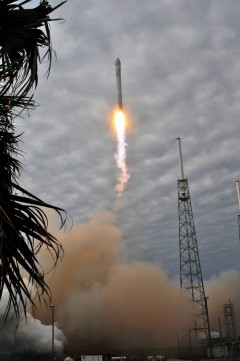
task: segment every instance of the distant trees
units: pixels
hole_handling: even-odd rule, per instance
[[[48,76],[51,68],[52,53],[49,22],[53,20],[49,16],[53,11],[67,1],[65,1],[52,8],[47,1],[41,0],[39,6],[32,8],[26,8],[25,5],[33,0],[18,1],[6,0],[0,0],[0,300],[4,287],[7,288],[10,296],[6,313],[6,318],[12,306],[15,314],[19,315],[20,304],[26,313],[26,304],[29,300],[34,306],[34,301],[31,289],[33,285],[39,299],[42,295],[49,295],[50,291],[45,281],[44,272],[38,260],[37,255],[43,246],[53,256],[54,266],[62,253],[62,247],[58,240],[48,232],[48,218],[43,208],[52,208],[59,214],[62,227],[65,221],[65,212],[59,208],[46,203],[30,193],[20,185],[19,177],[21,169],[21,163],[19,159],[21,152],[19,144],[20,136],[15,133],[14,119],[24,110],[34,109],[34,102],[30,91],[38,85],[38,66],[42,58],[48,59]],[[24,281],[23,272],[27,277],[29,285]],[[44,48],[44,55],[40,55],[40,48]]]

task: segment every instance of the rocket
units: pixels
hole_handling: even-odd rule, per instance
[[[119,110],[121,110],[123,106],[122,105],[122,94],[121,77],[121,63],[119,58],[117,58],[115,64],[116,74],[117,92],[117,102]]]

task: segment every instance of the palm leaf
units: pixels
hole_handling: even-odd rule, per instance
[[[21,96],[26,96],[33,86],[37,86],[38,80],[38,64],[41,60],[39,48],[45,47],[45,53],[43,57],[48,57],[49,65],[47,75],[50,71],[52,55],[53,51],[51,45],[51,40],[48,21],[56,20],[60,19],[50,19],[49,14],[67,1],[64,1],[52,8],[47,1],[41,1],[39,6],[31,9],[22,8],[22,5],[31,1],[26,1],[19,4],[14,4],[14,1],[0,0],[0,79],[6,81],[0,92],[0,96],[7,94],[10,91],[15,94]]]
[[[50,291],[45,281],[45,273],[38,259],[38,254],[43,246],[53,258],[53,268],[63,253],[62,245],[48,230],[48,218],[44,209],[53,209],[60,217],[61,227],[65,226],[66,214],[63,209],[49,204],[41,200],[19,185],[19,181],[22,165],[19,159],[21,152],[19,145],[21,134],[16,135],[13,121],[16,117],[21,115],[23,111],[33,109],[35,105],[31,95],[27,96],[33,86],[37,86],[38,78],[38,66],[41,61],[39,48],[46,48],[43,57],[47,57],[49,62],[48,75],[50,70],[53,50],[51,44],[49,21],[57,19],[50,19],[49,15],[66,1],[64,1],[53,8],[44,0],[40,1],[40,5],[32,9],[27,9],[23,7],[32,0],[26,0],[17,4],[11,0],[0,0],[0,118],[0,300],[5,286],[10,294],[5,316],[6,320],[12,307],[18,317],[20,304],[26,313],[27,301],[31,302],[34,307],[34,300],[31,290],[23,279],[23,271],[28,277],[28,282],[35,287],[39,300],[43,294],[49,295]]]

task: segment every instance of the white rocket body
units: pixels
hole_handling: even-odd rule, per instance
[[[121,109],[122,109],[123,105],[122,104],[122,94],[121,77],[121,63],[119,58],[117,58],[115,64],[116,73],[117,91],[117,100],[118,108]]]

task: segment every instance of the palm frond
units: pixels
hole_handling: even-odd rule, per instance
[[[52,8],[47,1],[41,0],[39,6],[31,9],[24,8],[25,4],[29,3],[33,0],[25,0],[20,3],[10,0],[0,0],[0,300],[5,286],[9,293],[9,300],[5,314],[6,320],[10,312],[12,306],[16,315],[19,315],[20,303],[26,313],[27,301],[30,301],[34,307],[34,300],[31,290],[25,282],[22,272],[26,274],[30,285],[34,287],[39,299],[43,294],[49,295],[50,291],[45,281],[45,273],[38,259],[38,253],[44,247],[53,258],[53,268],[63,253],[62,245],[48,230],[48,218],[45,212],[46,209],[53,209],[60,217],[61,227],[65,226],[66,214],[63,209],[49,204],[41,200],[19,185],[19,178],[23,167],[19,159],[21,152],[19,142],[22,134],[16,135],[13,120],[20,115],[24,109],[30,110],[36,107],[32,97],[28,95],[34,85],[37,86],[38,78],[38,65],[41,61],[39,48],[46,48],[44,57],[48,57],[49,64],[48,75],[51,67],[52,53],[49,22],[57,19],[50,19],[49,14],[67,1],[65,1]]]
[[[52,8],[47,1],[42,0],[39,6],[31,9],[22,7],[25,4],[31,2],[31,0],[22,2],[21,4],[14,4],[14,1],[0,0],[0,80],[5,82],[0,91],[0,97],[10,92],[20,96],[25,96],[31,90],[34,85],[37,86],[38,80],[38,65],[41,60],[39,48],[46,48],[44,58],[48,58],[49,65],[47,75],[49,75],[51,64],[53,50],[51,46],[51,40],[49,28],[49,22],[57,19],[51,19],[49,16],[52,12],[67,1],[64,1]]]
[[[19,137],[14,135],[14,131],[10,132],[0,126],[0,281],[0,296],[3,291],[3,287],[7,287],[10,296],[9,301],[17,313],[18,311],[16,300],[22,303],[24,310],[26,307],[26,298],[34,305],[31,294],[23,280],[21,272],[23,271],[29,275],[29,282],[36,287],[38,296],[44,293],[48,294],[49,290],[44,280],[45,273],[38,261],[37,255],[43,246],[52,255],[54,268],[57,261],[63,254],[63,250],[59,241],[52,235],[48,231],[48,219],[44,209],[53,209],[59,214],[61,222],[61,227],[63,227],[66,219],[64,210],[49,204],[41,200],[23,188],[18,184],[18,180],[21,169],[21,163],[13,155],[18,148]]]

